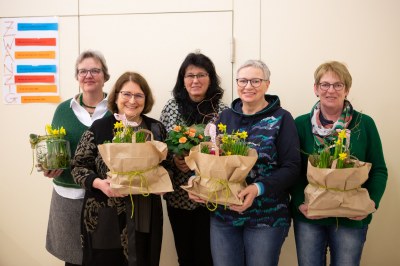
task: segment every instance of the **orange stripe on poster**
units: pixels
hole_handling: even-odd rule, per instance
[[[15,41],[16,46],[56,46],[56,38],[16,38]]]
[[[58,103],[61,101],[60,96],[21,96],[21,103]]]
[[[55,51],[26,51],[24,52],[15,52],[15,59],[55,59]]]
[[[14,77],[15,83],[53,83],[55,82],[55,78],[54,75],[15,75]]]
[[[17,85],[16,88],[17,93],[30,93],[47,92],[57,92],[57,86],[55,85]]]

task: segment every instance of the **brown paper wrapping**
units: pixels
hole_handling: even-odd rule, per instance
[[[309,156],[307,172],[307,178],[309,183],[304,190],[305,196],[305,203],[308,204],[308,216],[315,216],[342,217],[353,217],[366,215],[376,211],[374,202],[370,198],[367,189],[360,187],[368,178],[368,174],[372,164],[355,160],[355,168],[336,169],[318,168],[314,166],[314,158]]]
[[[208,202],[214,203],[215,208],[217,203],[226,206],[233,204],[238,205],[242,205],[243,203],[237,196],[239,192],[246,187],[245,179],[257,160],[258,156],[255,149],[250,149],[248,156],[231,155],[229,156],[220,156],[202,153],[200,151],[202,145],[213,145],[210,143],[204,142],[191,149],[189,155],[185,157],[185,161],[189,168],[195,171],[195,176],[188,185],[180,186],[185,190],[190,192]]]
[[[98,145],[99,151],[105,163],[110,170],[107,174],[109,175],[111,188],[122,194],[138,194],[161,193],[174,191],[172,185],[168,172],[164,167],[159,165],[166,158],[168,150],[166,144],[162,142],[153,140],[142,143],[110,143]]]

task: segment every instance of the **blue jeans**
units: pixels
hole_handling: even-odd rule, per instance
[[[366,240],[368,226],[361,228],[355,228],[333,225],[318,225],[294,220],[294,229],[298,262],[299,266],[326,266],[326,253],[329,246],[331,266],[358,266],[360,263],[363,247]]]
[[[224,223],[217,218],[212,216],[210,221],[211,249],[214,266],[274,266],[278,265],[281,248],[288,233],[289,227],[272,227],[261,224],[256,226],[232,226]]]

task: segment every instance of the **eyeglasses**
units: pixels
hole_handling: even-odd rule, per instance
[[[141,93],[135,93],[133,94],[129,92],[125,91],[120,91],[121,96],[122,94],[122,99],[123,99],[127,101],[131,100],[132,96],[135,100],[140,101],[141,101],[145,99],[145,95]]]
[[[184,78],[192,81],[193,80],[196,78],[199,80],[202,79],[204,79],[210,75],[207,73],[200,73],[198,74],[188,74],[184,76]]]
[[[250,82],[251,86],[255,88],[259,87],[262,83],[262,81],[266,81],[266,80],[259,78],[248,79],[244,78],[238,78],[237,80],[236,78],[237,84],[238,86],[244,88],[246,87],[249,82]]]
[[[82,77],[86,77],[89,72],[94,78],[94,76],[98,76],[101,72],[102,70],[98,68],[93,68],[91,69],[78,69],[78,76]]]
[[[343,83],[339,82],[331,84],[332,83],[323,82],[325,83],[320,83],[318,84],[321,90],[325,91],[329,90],[331,86],[332,86],[335,91],[339,91],[343,89],[346,86]]]

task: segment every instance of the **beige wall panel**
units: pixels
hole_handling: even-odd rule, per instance
[[[54,1],[44,0],[15,0],[11,1],[1,0],[0,3],[0,17],[10,17],[45,16],[54,16],[77,15],[78,13],[78,0],[58,0]]]
[[[1,153],[0,168],[3,174],[1,178],[2,185],[5,189],[0,194],[0,208],[2,212],[0,220],[0,265],[18,266],[22,265],[49,266],[60,266],[65,265],[45,250],[45,242],[49,207],[52,189],[52,183],[50,179],[46,178],[35,170],[30,174],[32,163],[32,153],[29,142],[29,133],[44,134],[46,124],[51,122],[53,114],[57,104],[38,104],[8,105],[0,104],[0,115],[3,128],[0,140]],[[63,100],[69,98],[78,91],[78,85],[74,77],[74,61],[78,53],[78,19],[74,17],[59,17],[59,24],[60,94]]]
[[[233,98],[237,98],[238,96],[236,88],[236,69],[247,60],[252,59],[260,59],[260,43],[261,39],[260,32],[260,19],[261,15],[260,4],[260,0],[249,0],[245,1],[241,0],[234,0],[234,43],[235,49],[234,56],[233,79]]]
[[[396,203],[400,202],[398,156],[399,148],[397,118],[399,91],[398,80],[400,52],[400,20],[398,14],[400,2],[395,0],[375,1],[328,1],[308,0],[306,1],[279,1],[272,5],[261,1],[261,57],[269,66],[272,73],[269,93],[279,95],[283,106],[296,116],[310,111],[312,106],[317,100],[313,92],[313,73],[318,65],[329,60],[338,60],[346,63],[353,77],[353,84],[348,98],[356,109],[373,117],[378,127],[383,144],[385,156],[389,172],[389,178],[386,192],[370,226],[362,260],[362,266],[389,265],[397,265],[400,261],[400,254],[395,243],[399,243],[400,235],[400,212],[396,211]],[[293,240],[289,238],[286,242],[282,253],[280,265],[294,265],[295,248]]]
[[[232,10],[232,0],[204,0],[200,1],[186,0],[145,0],[147,1],[139,0],[119,0],[115,1],[105,0],[81,0],[79,10],[82,15],[93,14],[118,14],[141,13],[155,13],[178,12],[216,11]]]
[[[75,78],[75,61],[79,54],[80,53],[79,48],[78,17],[60,17],[59,34],[60,32],[59,40],[60,62],[59,70],[60,88],[60,95],[62,100],[66,100],[70,98],[79,93],[79,86],[78,82]]]
[[[81,51],[89,48],[103,51],[109,66],[111,77],[106,86],[110,89],[118,77],[127,70],[140,72],[147,80],[155,93],[156,103],[150,115],[158,119],[162,108],[171,95],[179,67],[186,55],[198,49],[212,59],[221,78],[222,86],[225,90],[224,100],[229,103],[232,98],[231,90],[232,86],[231,79],[232,68],[230,56],[232,32],[232,12],[206,12],[200,13],[149,14],[133,15],[88,16],[81,18],[81,32],[80,41]],[[204,25],[206,21],[208,26]]]

